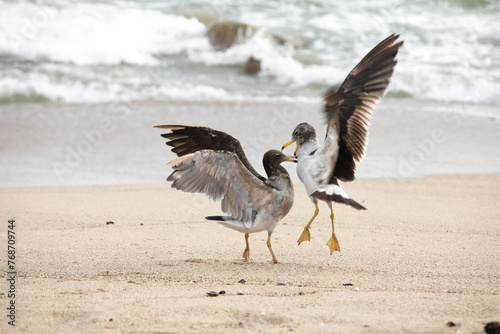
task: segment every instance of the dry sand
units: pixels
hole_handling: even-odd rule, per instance
[[[325,244],[329,237],[330,227],[327,207],[323,204],[319,215],[312,227],[312,240],[297,247],[296,240],[314,210],[301,184],[296,185],[295,205],[290,213],[278,226],[273,235],[273,248],[281,264],[273,264],[265,243],[266,233],[252,234],[250,240],[252,262],[247,263],[241,258],[244,247],[244,235],[203,219],[206,214],[219,214],[219,205],[210,203],[200,196],[186,194],[170,189],[169,185],[99,186],[9,189],[0,189],[0,259],[2,267],[2,291],[9,289],[5,278],[7,231],[7,219],[15,219],[17,240],[16,329],[24,333],[181,333],[185,332],[356,333],[480,333],[486,322],[500,319],[500,175],[462,175],[406,179],[361,179],[344,187],[351,196],[369,208],[363,212],[336,204],[336,230],[343,252],[330,255]],[[5,293],[0,300],[2,305],[0,331],[9,333],[6,305],[9,300]],[[225,290],[225,295],[209,298],[206,292]],[[446,327],[451,321],[461,327]]]

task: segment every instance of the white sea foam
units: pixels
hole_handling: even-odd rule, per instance
[[[61,62],[70,62],[78,65],[99,64],[117,64],[121,62],[143,65],[158,65],[155,54],[165,52],[178,53],[185,47],[182,41],[187,37],[198,36],[204,32],[205,26],[195,19],[146,9],[130,8],[122,8],[107,4],[75,3],[65,8],[43,7],[32,4],[6,3],[0,18],[0,52],[12,54],[31,60],[45,59]]]

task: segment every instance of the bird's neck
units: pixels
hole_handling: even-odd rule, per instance
[[[279,164],[277,165],[264,164],[264,166],[268,179],[275,178],[279,178],[283,176],[288,176],[289,178],[289,175],[285,168]]]
[[[287,188],[293,188],[289,173],[287,171],[282,165],[276,165],[278,166],[266,167],[266,171],[268,178],[265,182],[267,184],[278,190],[283,190]]]
[[[299,148],[297,152],[297,158],[299,159],[310,154],[319,148],[319,144],[316,138],[311,138],[311,139],[307,141],[300,145],[299,144]]]

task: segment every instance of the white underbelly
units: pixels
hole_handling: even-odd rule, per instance
[[[298,161],[297,168],[297,174],[302,183],[305,185],[308,195],[310,195],[316,191],[319,185],[319,184],[315,177],[325,167],[320,165],[317,161],[313,161],[313,159],[307,157]]]

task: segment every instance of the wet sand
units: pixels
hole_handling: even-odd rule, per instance
[[[242,234],[202,219],[206,214],[220,214],[219,205],[210,203],[202,196],[189,195],[171,189],[168,184],[25,188],[0,189],[0,245],[0,263],[7,264],[7,219],[16,219],[17,280],[16,285],[16,330],[25,333],[245,333],[250,332],[285,333],[479,333],[487,322],[500,319],[500,207],[498,203],[500,191],[500,175],[459,175],[418,178],[382,178],[360,179],[343,187],[350,195],[369,209],[362,212],[336,204],[336,232],[343,252],[330,255],[326,245],[330,232],[329,215],[326,205],[320,206],[320,214],[312,226],[312,240],[297,246],[296,241],[314,210],[301,184],[296,184],[295,206],[273,233],[273,248],[281,264],[273,264],[265,243],[266,233],[251,234],[251,263],[243,261],[244,238]],[[2,308],[0,332],[11,332],[6,317],[8,297],[4,293],[0,299]],[[6,273],[2,268],[1,291],[7,291]],[[227,292],[217,297],[206,296],[210,290]],[[446,327],[449,321],[461,327]]]
[[[174,157],[160,136],[164,131],[152,126],[162,124],[203,125],[227,132],[239,139],[251,162],[259,172],[264,173],[261,162],[263,153],[272,148],[279,148],[290,139],[292,131],[298,123],[307,121],[317,128],[319,138],[323,138],[325,131],[320,104],[289,102],[243,102],[194,102],[90,104],[59,104],[53,103],[21,104],[0,104],[0,170],[3,176],[0,180],[0,187],[64,186],[106,184],[162,184],[165,180],[165,171],[160,168]],[[439,174],[483,174],[500,173],[500,147],[499,143],[500,113],[497,106],[437,103],[417,101],[410,99],[384,99],[377,108],[372,121],[366,158],[357,170],[357,177],[416,177]],[[289,166],[292,176],[297,183],[294,166]]]

